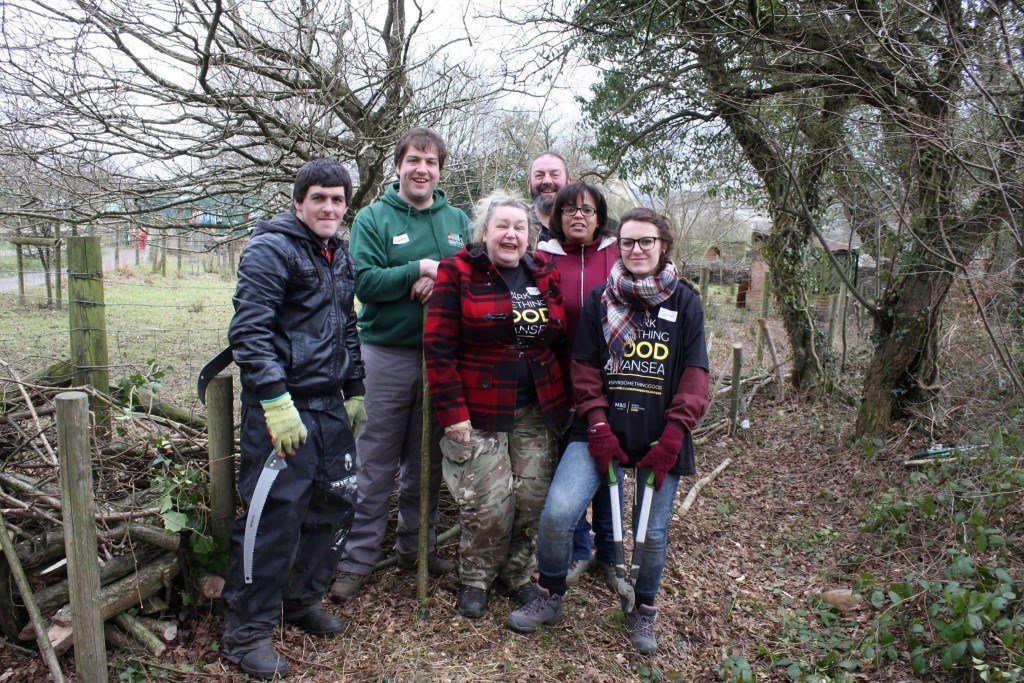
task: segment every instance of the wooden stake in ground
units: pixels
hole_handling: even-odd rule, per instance
[[[103,288],[102,255],[99,239],[95,237],[73,237],[68,240],[68,268],[70,340],[71,361],[75,368],[74,382],[78,385],[88,385],[101,394],[109,394],[109,365]],[[110,418],[109,404],[94,399],[90,405],[96,416],[97,426],[104,431],[109,430]]]
[[[739,342],[732,345],[733,352],[732,356],[733,360],[730,417],[730,434],[735,434],[738,425],[740,401],[742,390],[741,386],[743,355],[743,345]]]
[[[785,397],[785,391],[784,374],[778,356],[774,342],[767,324],[767,319],[763,317],[759,319],[759,328],[762,332],[763,337],[771,358],[776,377],[776,384],[777,402],[782,403]]]
[[[428,577],[430,514],[431,507],[430,488],[433,430],[433,417],[425,357],[422,353],[422,413],[419,516],[418,555],[418,567],[416,579],[417,599],[421,606],[425,605],[428,598]],[[427,308],[424,305],[423,318],[423,329],[426,330]]]
[[[211,382],[207,391],[210,482],[211,504],[211,518],[213,535],[219,547],[226,550],[230,544],[230,529],[235,511],[234,486],[234,433],[233,380],[230,372],[225,371],[218,374]]]
[[[63,392],[56,397],[62,509],[65,526],[66,553],[68,560],[68,582],[74,617],[75,664],[80,676],[85,681],[107,680],[107,664],[103,623],[96,598],[100,591],[97,551],[93,481],[89,448],[89,435],[88,396],[82,392]]]

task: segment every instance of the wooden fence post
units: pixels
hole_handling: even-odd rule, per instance
[[[836,328],[839,309],[839,299],[838,295],[832,295],[830,298],[830,304],[828,316],[828,347],[830,350],[834,350]]]
[[[167,259],[169,243],[169,232],[165,229],[160,232],[160,252],[159,267],[161,275],[166,278],[167,274]]]
[[[19,296],[19,304],[23,306],[26,302],[24,264],[24,258],[22,245],[15,243],[17,276]]]
[[[54,251],[55,292],[56,298],[56,310],[62,310],[62,296],[63,276],[62,272],[63,262],[62,257],[61,224],[58,220],[54,227],[54,236],[55,240]]]
[[[221,549],[229,549],[230,529],[235,512],[234,487],[234,433],[233,380],[231,372],[225,371],[213,378],[207,389],[209,464],[211,507],[211,524],[214,538]]]
[[[847,358],[847,320],[849,293],[845,282],[840,285],[840,326],[841,354],[840,371],[841,375],[845,375]]]
[[[706,266],[702,266],[700,269],[699,286],[700,293],[703,305],[706,309],[708,305],[708,294],[710,275],[710,269]]]
[[[739,417],[740,400],[742,391],[741,387],[743,356],[743,346],[740,342],[732,344],[733,354],[732,384],[730,414],[730,434],[735,434],[738,425]]]
[[[763,320],[768,318],[770,306],[770,274],[765,271],[762,293],[760,319]],[[763,367],[764,335],[764,327],[759,324],[757,331],[756,364],[759,367]]]
[[[64,521],[69,593],[73,614],[73,631],[76,668],[82,681],[106,681],[108,674],[103,625],[98,600],[100,585],[97,552],[94,497],[89,441],[88,395],[75,391],[58,394],[55,399],[59,452],[62,516]]]
[[[109,393],[109,365],[102,275],[102,255],[99,240],[95,237],[72,237],[68,241],[70,348],[75,384],[87,385],[104,394]],[[90,404],[97,420],[97,426],[104,430],[110,423],[109,406],[106,402],[93,399]]]
[[[184,228],[175,228],[176,242],[176,264],[177,276],[180,280],[182,276],[183,268],[183,253],[184,249],[183,242],[183,238]]]

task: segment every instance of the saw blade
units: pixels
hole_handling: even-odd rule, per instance
[[[261,471],[260,475],[253,493],[247,516],[244,536],[243,555],[243,565],[244,581],[247,585],[252,583],[252,575],[255,540],[258,530],[263,510],[271,488],[280,471],[287,468],[286,458],[277,456],[276,451],[271,451],[271,454]]]

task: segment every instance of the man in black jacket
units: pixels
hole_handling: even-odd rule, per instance
[[[283,610],[285,621],[313,635],[330,636],[343,632],[345,621],[324,611],[320,601],[326,592],[352,522],[356,487],[355,446],[349,410],[361,409],[364,372],[354,314],[355,267],[337,234],[351,197],[352,183],[348,172],[335,160],[317,158],[300,168],[293,187],[293,210],[259,222],[241,257],[229,338],[241,377],[241,460],[238,487],[248,514],[235,520],[224,597],[228,607],[223,636],[223,655],[256,679],[286,675],[286,660],[273,649],[272,634]]]

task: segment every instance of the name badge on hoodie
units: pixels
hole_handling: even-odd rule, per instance
[[[463,240],[461,234],[451,232],[447,232],[447,240],[450,245],[456,247],[463,247]]]
[[[410,240],[408,234],[402,234],[394,237],[393,240],[393,245],[399,245],[408,243]]]

